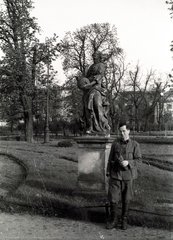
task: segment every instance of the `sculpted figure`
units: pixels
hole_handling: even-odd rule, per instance
[[[106,97],[105,90],[106,90],[103,84],[103,80],[106,67],[103,57],[102,53],[98,51],[93,54],[93,58],[94,62],[90,67],[87,72],[86,77],[78,78],[76,78],[78,87],[80,89],[83,91],[83,106],[84,104],[83,115],[81,121],[82,122],[84,123],[85,127],[85,132],[89,134],[96,133],[108,133],[110,129],[107,118],[108,106],[109,105],[106,101]]]

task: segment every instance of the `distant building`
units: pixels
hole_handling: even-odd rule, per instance
[[[166,102],[165,101],[164,109],[166,112],[170,112],[172,116],[173,119],[173,87],[169,89],[171,90],[168,92],[169,95]]]
[[[162,93],[158,91],[148,91],[144,92],[136,91],[127,91],[121,92],[116,100],[115,104],[119,110],[117,111],[119,115],[119,120],[126,118],[129,120],[131,125],[138,131],[142,130],[146,131],[146,129],[160,129],[164,124],[168,123],[173,125],[173,88],[169,88],[169,90]]]
[[[170,90],[166,92],[161,94],[160,98],[156,105],[154,115],[154,122],[157,123],[159,122],[159,118],[161,117],[164,118],[164,123],[169,122],[173,120],[173,88],[170,88]]]

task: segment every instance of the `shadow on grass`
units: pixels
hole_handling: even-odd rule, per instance
[[[0,209],[7,212],[18,212],[20,213],[25,212],[35,214],[39,214],[44,216],[53,217],[59,217],[72,219],[77,220],[90,221],[100,223],[105,223],[107,217],[105,209],[105,201],[96,201],[92,199],[88,196],[83,200],[81,196],[75,197],[73,195],[74,185],[74,181],[70,175],[69,179],[67,183],[59,181],[59,183],[55,182],[52,183],[50,179],[45,180],[44,182],[41,180],[37,181],[37,180],[28,179],[25,183],[25,187],[29,186],[31,188],[26,188],[26,196],[22,191],[21,187],[21,193],[18,191],[10,194],[0,200]],[[143,212],[138,210],[131,209],[130,214],[129,221],[130,225],[148,227],[158,228],[169,229],[173,226],[173,216],[165,216],[152,213]],[[41,195],[39,191],[40,189],[44,190],[45,195]],[[40,197],[35,196],[34,193],[36,193],[39,192]],[[68,155],[65,160],[73,161],[72,158],[68,159]],[[154,169],[153,171],[153,176],[157,175]],[[33,190],[31,193],[27,191],[33,188]],[[150,181],[150,184],[146,183],[146,186],[152,185]],[[139,208],[139,202],[137,206]],[[119,212],[119,218],[120,216],[120,210]],[[95,204],[93,207],[93,202]]]
[[[35,188],[45,190],[45,191],[50,193],[64,195],[71,196],[73,191],[75,190],[71,187],[71,188],[68,186],[64,188],[65,187],[61,185],[56,183],[56,182],[49,180],[42,181],[38,180],[26,180],[28,181],[24,184],[27,185],[32,188]]]
[[[73,190],[69,188],[70,189],[63,189],[61,187],[56,188],[55,198],[48,196],[43,197],[34,199],[31,195],[29,200],[28,196],[26,196],[26,200],[22,194],[15,195],[14,193],[4,198],[0,198],[0,209],[5,212],[20,213],[27,213],[49,217],[65,218],[70,219],[77,220],[94,222],[99,223],[106,223],[107,218],[106,209],[106,201],[98,201],[98,199],[92,199],[91,196],[86,196],[86,198],[81,200],[81,196],[75,197],[73,195]],[[129,224],[132,226],[139,226],[151,228],[164,229],[171,230],[173,225],[173,216],[157,214],[150,212],[141,211],[137,209],[132,207],[129,212]],[[118,217],[120,223],[121,213],[121,207],[119,207]],[[51,189],[54,193],[55,190]],[[76,200],[77,204],[74,204]],[[50,192],[47,190],[48,194]]]
[[[149,157],[151,158],[143,156],[143,163],[154,166],[160,169],[169,171],[173,172],[173,162],[167,161],[163,161],[163,162],[160,160],[153,158]]]
[[[43,199],[41,205],[37,205],[37,206],[22,204],[18,202],[3,201],[1,198],[0,203],[0,209],[6,212],[29,213],[43,216],[52,217],[64,218],[76,220],[96,222],[97,223],[106,223],[107,219],[106,209],[104,205],[100,206],[80,207],[75,207],[69,204],[65,204],[60,201],[51,200],[53,201],[49,202]],[[139,226],[151,228],[164,229],[171,230],[173,225],[173,216],[159,216],[151,213],[143,212],[136,210],[130,209],[129,221],[129,225],[134,226]],[[121,215],[121,208],[119,208],[118,218],[120,223]]]

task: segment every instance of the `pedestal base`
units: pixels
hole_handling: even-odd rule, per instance
[[[106,195],[107,191],[107,186],[108,186],[107,182],[106,171],[107,163],[110,151],[111,145],[113,139],[109,137],[97,136],[86,136],[82,137],[78,137],[74,138],[78,145],[78,173],[77,186],[75,191],[76,193]]]

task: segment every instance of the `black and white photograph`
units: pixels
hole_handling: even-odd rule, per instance
[[[167,240],[173,239],[173,0],[0,0],[0,240]]]

